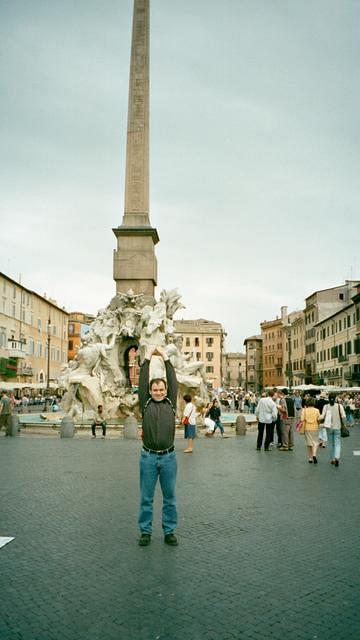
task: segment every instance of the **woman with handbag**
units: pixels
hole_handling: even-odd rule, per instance
[[[315,401],[313,397],[309,397],[305,407],[302,411],[301,418],[303,425],[304,435],[308,453],[308,462],[311,463],[317,464],[318,461],[316,456],[319,443],[319,430],[320,412],[315,406]]]
[[[182,397],[186,403],[183,414],[182,423],[184,426],[184,436],[188,441],[188,445],[184,452],[185,453],[193,453],[193,440],[196,436],[196,408],[192,401],[191,395],[187,394]]]
[[[341,429],[346,417],[345,411],[343,406],[335,401],[336,397],[336,393],[329,393],[329,404],[325,405],[321,416],[321,420],[327,430],[330,447],[330,461],[335,467],[339,467],[341,448]]]

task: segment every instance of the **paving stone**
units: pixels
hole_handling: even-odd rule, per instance
[[[360,429],[357,425],[343,445],[342,462],[338,470],[328,464],[328,450],[320,451],[318,467],[307,463],[303,439],[297,435],[295,452],[255,452],[256,434],[226,439],[197,439],[193,456],[183,456],[184,441],[177,438],[178,466],[179,547],[169,548],[164,543],[160,525],[161,501],[158,491],[155,502],[155,523],[151,546],[143,549],[137,546],[138,478],[139,442],[120,440],[57,439],[50,437],[0,438],[0,473],[1,535],[14,535],[15,540],[0,550],[2,597],[0,601],[0,640],[248,640],[360,640],[359,575],[359,457],[353,456],[353,449],[360,449]]]

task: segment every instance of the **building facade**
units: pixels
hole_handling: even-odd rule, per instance
[[[263,384],[263,338],[260,334],[246,338],[244,341],[246,352],[246,377],[245,388],[250,391],[257,392],[261,391]]]
[[[316,352],[316,380],[318,384],[332,385],[340,387],[360,386],[360,284],[351,303],[322,321],[315,324]]]
[[[223,385],[228,388],[235,388],[244,387],[246,382],[246,353],[234,352],[229,353],[224,353],[223,358]]]
[[[352,299],[356,292],[358,281],[353,281],[347,280],[344,285],[339,286],[315,292],[306,298],[304,311],[305,319],[305,384],[317,383],[317,371],[316,352],[317,354],[316,339],[317,331],[315,325],[336,313],[351,303]]]
[[[285,347],[287,340],[287,336],[285,328],[287,321],[287,307],[281,307],[281,316],[272,321],[265,321],[260,324],[263,341],[263,383],[264,387],[276,387],[285,385],[285,363],[284,359],[285,353]]]
[[[1,297],[0,316],[0,380],[8,382],[28,384],[57,383],[61,368],[67,362],[68,346],[68,313],[57,305],[56,301],[41,295],[27,288],[4,274],[0,272],[0,293]]]
[[[174,320],[176,334],[181,334],[183,338],[182,351],[185,355],[192,355],[194,359],[204,362],[206,376],[209,386],[215,389],[221,387],[223,383],[223,370],[222,366],[223,358],[224,342],[226,334],[221,324],[216,322],[203,319],[196,320]]]
[[[287,322],[284,326],[284,364],[285,386],[292,388],[304,383],[305,379],[305,324],[303,311],[295,311],[287,315]]]

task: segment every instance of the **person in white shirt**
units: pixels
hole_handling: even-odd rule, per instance
[[[323,408],[322,414],[320,419],[324,426],[327,430],[330,447],[330,462],[337,467],[339,466],[341,449],[341,426],[342,422],[345,423],[346,417],[345,411],[343,406],[335,401],[336,397],[335,393],[329,393],[329,404],[326,404]]]
[[[184,452],[185,453],[193,453],[193,440],[196,436],[196,415],[197,417],[196,406],[192,402],[191,395],[187,394],[182,397],[186,403],[184,410],[182,422],[184,425],[184,436],[188,441],[188,445]]]
[[[274,425],[276,421],[278,413],[276,405],[273,399],[274,391],[270,390],[267,396],[260,399],[255,411],[255,414],[258,419],[258,427],[257,450],[261,450],[263,439],[264,430],[266,430],[264,449],[265,451],[269,451],[270,443],[273,441]]]

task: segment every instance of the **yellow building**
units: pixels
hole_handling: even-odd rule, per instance
[[[0,380],[17,383],[36,384],[47,383],[49,370],[49,383],[57,384],[61,366],[67,362],[68,340],[68,313],[53,300],[40,295],[17,282],[4,274],[0,272],[0,293],[1,297],[0,312]]]
[[[195,360],[204,361],[206,376],[209,384],[214,388],[220,388],[223,384],[222,357],[223,357],[224,339],[226,334],[221,324],[216,322],[202,319],[196,320],[178,320],[174,321],[176,333],[183,335],[182,353],[187,354],[192,354]]]

